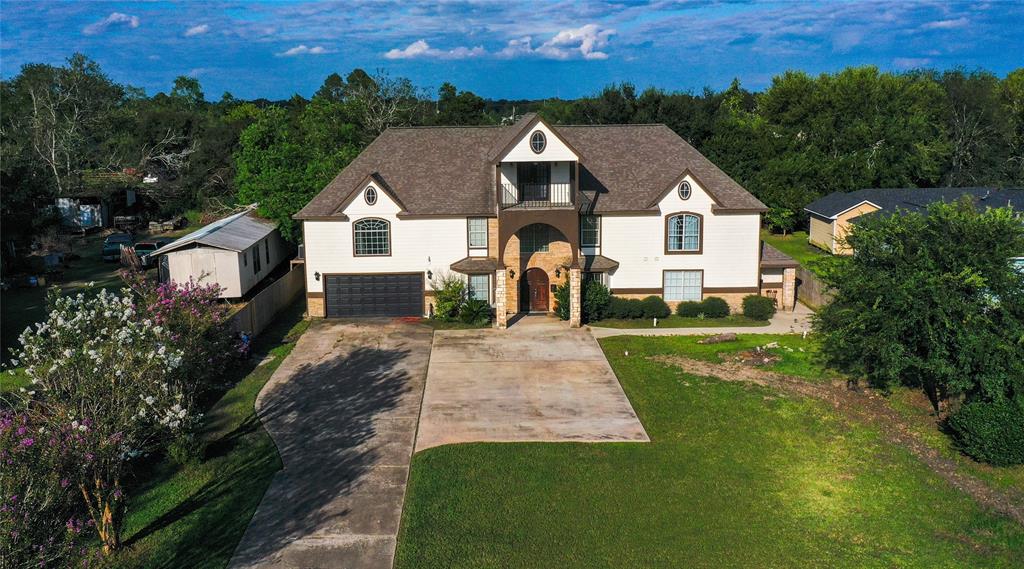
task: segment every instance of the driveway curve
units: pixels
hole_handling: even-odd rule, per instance
[[[432,330],[424,326],[387,320],[351,322],[315,321],[260,393],[255,404],[259,418],[276,443],[284,465],[263,498],[230,563],[231,568],[392,568],[397,536],[431,347]]]

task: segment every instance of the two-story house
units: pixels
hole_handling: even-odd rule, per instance
[[[585,279],[601,280],[616,295],[628,297],[660,295],[670,304],[712,296],[724,297],[737,310],[744,295],[761,293],[776,298],[780,308],[792,309],[795,298],[795,262],[760,242],[759,231],[765,206],[665,125],[551,126],[535,115],[526,115],[513,126],[392,128],[384,132],[294,217],[302,222],[309,315],[323,317],[428,315],[433,309],[433,283],[444,273],[464,274],[470,295],[493,305],[498,327],[505,327],[510,316],[520,312],[546,312],[554,309],[554,289],[569,279],[571,325],[580,325],[580,288]]]

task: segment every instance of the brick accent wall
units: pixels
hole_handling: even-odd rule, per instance
[[[562,285],[569,277],[569,272],[567,268],[572,262],[572,252],[568,241],[551,241],[548,252],[521,254],[519,238],[514,235],[510,239],[506,248],[504,260],[507,268],[515,271],[515,280],[507,280],[506,302],[505,306],[508,312],[512,314],[519,312],[520,292],[521,280],[524,276],[527,269],[534,268],[540,268],[547,274],[550,285]],[[554,310],[555,304],[554,294],[549,292],[549,310]],[[560,270],[561,276],[555,277],[555,270]]]
[[[310,318],[321,318],[325,317],[325,299],[322,297],[313,297],[307,296],[307,313]]]

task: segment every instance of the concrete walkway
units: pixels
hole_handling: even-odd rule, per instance
[[[444,444],[472,442],[533,441],[595,442],[627,441],[642,442],[650,440],[596,341],[586,330],[571,330],[567,324],[547,316],[530,316],[513,323],[507,330],[488,329],[435,332],[416,446],[417,451]]]
[[[675,335],[702,335],[727,333],[748,334],[800,334],[811,331],[810,318],[813,313],[811,309],[798,302],[795,310],[791,312],[777,312],[767,326],[743,327],[704,327],[682,328],[659,328],[627,329],[587,326],[595,338],[599,338],[622,335],[645,335],[652,336]]]
[[[284,465],[263,498],[230,563],[231,568],[392,568],[397,536],[429,356],[432,332],[428,327],[387,321],[352,323],[316,321],[304,335],[261,392],[256,403],[258,415],[278,447]]]

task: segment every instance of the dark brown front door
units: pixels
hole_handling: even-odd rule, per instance
[[[549,282],[547,274],[543,270],[536,268],[526,270],[524,282],[524,291],[526,298],[525,306],[528,311],[535,312],[547,312],[549,309]]]

